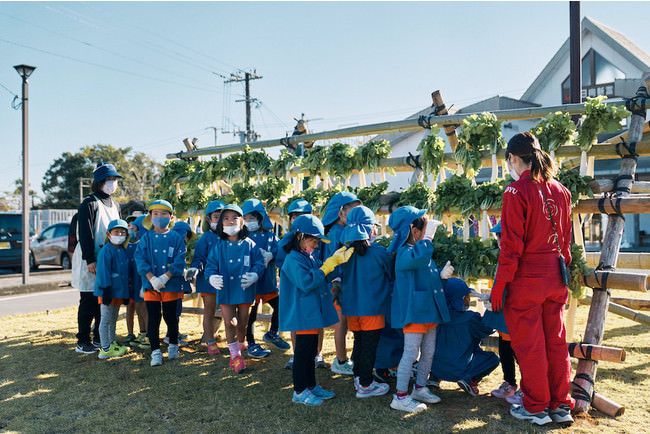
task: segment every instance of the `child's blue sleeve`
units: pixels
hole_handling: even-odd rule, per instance
[[[398,250],[395,263],[395,271],[408,271],[420,269],[428,266],[432,258],[434,248],[430,240],[422,240],[417,242],[414,246],[403,247]]]
[[[321,285],[326,282],[325,274],[318,268],[309,267],[307,264],[296,260],[293,257],[289,264],[288,262],[289,258],[288,256],[283,267],[283,271],[287,276],[288,279],[295,285],[297,289],[303,292],[308,293],[316,289]]]
[[[251,267],[250,272],[256,273],[259,277],[264,273],[265,268],[264,263],[264,259],[260,251],[260,248],[257,247],[253,241],[251,244]]]
[[[180,235],[179,235],[176,242],[174,246],[173,259],[168,269],[172,276],[182,276],[184,270],[186,265],[186,247],[184,242]]]
[[[152,265],[150,261],[150,253],[147,244],[146,239],[142,239],[135,251],[134,256],[138,273],[144,278],[149,273],[153,273],[153,269]]]
[[[477,313],[473,311],[473,317],[469,324],[469,331],[472,338],[477,340],[481,340],[486,337],[490,335],[495,330],[485,324],[481,320],[481,316]]]
[[[205,266],[208,254],[208,239],[204,233],[197,242],[195,247],[194,254],[190,267],[196,268],[200,271],[204,271]]]
[[[394,257],[386,248],[382,249],[378,259],[381,266],[385,274],[388,281],[394,281],[395,277],[395,266]]]
[[[207,260],[204,273],[206,280],[213,275],[220,275],[219,266],[219,254],[218,250],[219,242],[216,242],[212,247],[207,255]]]
[[[272,253],[274,259],[276,257],[278,252],[279,246],[279,241],[277,237],[278,236],[273,235],[269,247],[271,253]]]
[[[96,280],[95,287],[101,290],[106,288],[110,288],[112,283],[111,273],[111,258],[109,253],[108,255],[108,250],[105,245],[101,249],[97,257]]]

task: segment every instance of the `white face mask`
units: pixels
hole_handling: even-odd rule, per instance
[[[216,231],[218,223],[210,222],[210,229],[214,231]]]
[[[226,235],[231,236],[237,235],[240,231],[240,229],[238,226],[232,225],[234,226],[223,226],[223,231]]]
[[[111,195],[116,192],[117,186],[117,180],[107,180],[109,181],[105,181],[104,186],[103,184],[102,191],[107,194]]]
[[[121,236],[109,235],[109,239],[111,243],[117,246],[118,246],[124,243],[126,239],[126,236]]]
[[[256,221],[252,221],[250,222],[246,221],[245,224],[250,232],[254,232],[258,230],[259,228],[259,223]]]
[[[514,168],[512,167],[511,160],[508,160],[507,165],[507,169],[511,177],[516,181],[517,181],[520,179],[520,175],[516,172]]]

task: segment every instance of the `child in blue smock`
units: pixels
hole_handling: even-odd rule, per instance
[[[217,227],[222,210],[225,208],[226,204],[218,200],[214,200],[207,204],[205,211],[205,215],[202,221],[202,228],[203,232],[196,245],[194,251],[194,255],[189,269],[197,273],[195,284],[196,284],[196,291],[201,295],[204,307],[203,324],[203,339],[206,343],[207,349],[209,355],[218,355],[220,352],[215,339],[215,334],[218,328],[218,323],[215,319],[215,314],[217,305],[216,300],[216,296],[217,290],[209,283],[205,274],[205,267],[207,263],[208,254],[220,239],[217,233]]]
[[[455,381],[464,391],[473,396],[479,396],[478,382],[494,370],[499,365],[499,358],[494,352],[481,350],[480,341],[492,333],[493,329],[482,323],[481,315],[476,312],[465,310],[469,305],[469,295],[471,290],[463,280],[456,278],[450,278],[445,284],[445,295],[450,315],[450,321],[438,326],[435,355],[431,369],[431,377],[435,380]]]
[[[316,384],[314,358],[317,353],[319,329],[330,326],[337,321],[337,316],[330,293],[327,277],[338,265],[347,261],[353,252],[352,248],[342,247],[322,263],[312,255],[321,241],[328,243],[323,226],[319,219],[312,215],[303,215],[296,218],[291,227],[290,240],[284,247],[287,255],[280,273],[280,330],[296,332],[296,341],[294,349],[294,360],[292,368],[294,387],[292,402],[313,406],[322,404],[323,400],[334,397],[334,393],[325,390]]]
[[[106,240],[97,257],[97,268],[94,295],[99,297],[101,316],[99,327],[101,346],[98,357],[104,359],[122,356],[127,352],[128,346],[119,346],[115,339],[116,324],[120,306],[129,302],[128,275],[128,261],[126,250],[128,243],[128,224],[122,219],[110,221],[106,235]]]
[[[174,359],[179,357],[178,346],[178,322],[176,314],[177,300],[183,296],[182,288],[186,257],[186,249],[184,241],[178,233],[170,230],[174,223],[173,208],[171,204],[164,200],[154,200],[148,208],[148,213],[142,223],[145,228],[153,228],[141,240],[134,254],[138,272],[142,278],[143,286],[145,290],[144,297],[148,314],[148,331],[152,352],[151,366],[162,366],[162,354],[160,348],[159,330],[162,316],[169,330],[170,342],[168,349],[168,359]]]
[[[189,266],[192,259],[189,254],[189,250],[187,250],[187,244],[196,236],[188,223],[184,221],[176,221],[172,229],[182,237],[186,248],[186,266]],[[181,287],[183,294],[188,294],[192,293],[191,281],[195,278],[199,271],[188,268],[183,271],[183,279],[181,283]],[[180,333],[180,319],[182,312],[183,295],[177,300],[176,313],[177,319],[179,323],[178,346],[187,345],[187,340],[188,335]],[[165,343],[169,344],[169,330],[164,340]]]
[[[129,260],[129,290],[130,302],[127,306],[126,318],[127,330],[126,344],[132,347],[144,349],[150,349],[150,344],[147,335],[147,314],[146,305],[143,297],[144,293],[141,276],[138,273],[134,257],[135,251],[139,244],[141,238],[144,237],[147,231],[142,225],[145,215],[136,216],[132,216],[127,217],[129,237],[129,243],[127,247],[127,256]],[[134,333],[134,321],[137,313],[139,328],[140,331],[137,338]]]
[[[343,191],[334,195],[327,204],[323,217],[322,222],[325,228],[325,234],[331,242],[323,247],[323,259],[326,259],[334,253],[341,245],[341,235],[346,224],[346,216],[353,208],[363,204],[354,193]],[[331,365],[332,372],[343,375],[353,375],[353,362],[347,357],[346,340],[347,330],[348,330],[346,317],[342,314],[340,306],[338,302],[338,294],[341,288],[340,279],[340,271],[335,269],[332,281],[332,291],[339,320],[334,327],[334,333],[336,356]]]
[[[352,354],[354,378],[357,399],[385,395],[389,390],[388,384],[374,382],[372,376],[380,334],[385,324],[385,315],[389,307],[388,301],[391,284],[394,279],[394,265],[392,256],[385,247],[369,242],[377,233],[375,214],[368,208],[361,205],[352,209],[347,215],[347,224],[341,236],[341,243],[354,247],[354,252],[349,261],[340,266],[342,287],[339,299],[343,315],[347,318],[348,327],[354,333],[354,344]]]
[[[248,238],[248,230],[244,224],[242,211],[239,206],[232,204],[226,206],[222,212],[217,227],[217,233],[220,238],[209,252],[205,269],[205,275],[210,283],[217,291],[217,304],[221,307],[230,356],[230,365],[238,374],[247,368],[240,351],[243,347],[250,308],[255,299],[255,285],[264,268],[264,260],[254,241]],[[237,326],[232,325],[233,318],[237,318]]]
[[[389,225],[395,234],[388,250],[396,254],[395,265],[395,279],[391,309],[392,327],[404,329],[404,350],[398,367],[396,392],[391,403],[391,408],[408,412],[416,412],[426,409],[425,403],[436,403],[441,400],[426,387],[435,350],[436,333],[435,328],[438,324],[449,321],[449,314],[445,300],[442,279],[450,278],[454,268],[448,264],[440,272],[432,259],[433,251],[432,239],[440,222],[428,218],[425,210],[419,210],[411,206],[399,207],[390,215]],[[414,363],[420,355],[415,385],[412,394],[408,395],[409,381]]]
[[[257,312],[260,303],[267,303],[271,306],[272,314],[270,328],[263,336],[263,340],[281,350],[286,350],[291,347],[278,333],[278,321],[279,316],[278,305],[279,301],[278,294],[277,271],[275,260],[278,250],[278,239],[273,232],[273,225],[261,201],[257,199],[248,199],[242,206],[244,221],[249,231],[249,238],[255,242],[263,257],[265,267],[259,280],[255,285],[256,291],[255,303],[252,307],[247,328],[248,355],[252,357],[261,358],[265,357],[271,352],[255,342],[254,333],[254,324],[257,318]]]

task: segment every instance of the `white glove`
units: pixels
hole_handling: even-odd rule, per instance
[[[256,273],[248,272],[249,273],[244,273],[241,280],[242,289],[247,289],[257,281],[259,277]]]
[[[197,268],[191,267],[193,268],[186,269],[184,272],[184,280],[189,281],[194,279],[198,274],[199,270]]]
[[[427,224],[425,230],[424,239],[431,241],[435,234],[437,228],[442,222],[438,220],[432,219],[430,219]]]
[[[158,292],[165,287],[165,283],[159,277],[153,276],[149,281],[154,291]]]
[[[209,282],[211,286],[220,291],[223,287],[223,276],[214,274],[216,275],[209,276]]]
[[[447,262],[440,272],[440,278],[443,279],[449,279],[453,274],[454,268],[451,264],[449,260]]]
[[[264,266],[268,268],[268,264],[273,260],[273,255],[271,252],[261,249],[260,250],[262,257],[263,255],[264,262]]]

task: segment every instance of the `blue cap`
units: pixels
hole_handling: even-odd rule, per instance
[[[205,212],[206,216],[212,214],[213,212],[220,211],[224,209],[226,205],[225,203],[219,200],[212,200],[206,207],[206,208]]]
[[[109,231],[113,229],[114,228],[122,228],[128,231],[128,224],[125,220],[121,219],[116,219],[111,221],[110,220],[107,231]]]
[[[156,209],[159,209],[168,211],[172,214],[174,213],[174,209],[171,203],[165,200],[160,199],[154,201],[149,205],[148,210],[149,211]]]
[[[256,211],[260,213],[263,219],[262,224],[262,228],[267,229],[272,229],[273,225],[267,213],[263,204],[260,200],[256,199],[249,199],[243,203],[242,208],[243,215]]]
[[[241,208],[236,204],[228,204],[222,209],[222,213],[228,210],[233,211],[237,213],[241,216],[243,216],[243,213]]]
[[[97,164],[93,171],[93,179],[95,182],[99,182],[103,181],[107,178],[112,176],[114,177],[123,178],[116,170],[114,164],[102,162]]]
[[[324,243],[330,243],[330,240],[325,236],[324,231],[324,227],[320,220],[315,216],[311,214],[305,214],[297,217],[294,221],[291,227],[291,232],[295,234],[296,233],[301,233],[309,235],[320,238]]]
[[[465,307],[463,298],[472,291],[463,280],[458,278],[449,278],[444,288],[444,292],[448,308],[452,315],[463,312]]]
[[[184,221],[177,221],[172,229],[174,231],[178,232],[183,238],[184,239],[187,235],[188,239],[192,239],[195,235],[191,228],[189,224]]]
[[[410,231],[410,227],[411,223],[426,213],[426,209],[418,209],[410,205],[401,207],[390,214],[388,226],[393,230],[394,236],[393,240],[389,246],[389,251],[393,253],[407,241]]]
[[[359,240],[366,240],[370,238],[370,233],[377,222],[375,215],[370,209],[364,206],[359,206],[352,209],[347,215],[347,224],[343,231],[341,238],[341,243],[347,243]]]
[[[312,213],[313,211],[312,205],[308,201],[304,199],[296,199],[289,205],[288,210],[288,214],[295,213]]]
[[[489,230],[489,232],[494,233],[500,234],[502,232],[501,221],[501,219],[496,225]]]
[[[346,191],[341,192],[337,193],[331,198],[326,207],[322,221],[323,225],[329,225],[333,223],[337,220],[339,211],[341,208],[349,203],[357,201],[361,202],[359,198],[353,193]]]
[[[146,216],[147,215],[140,215],[142,216],[138,216],[135,220],[130,223],[138,228],[138,230],[140,238],[142,238],[142,235],[148,231],[148,229],[143,226],[143,222]]]

